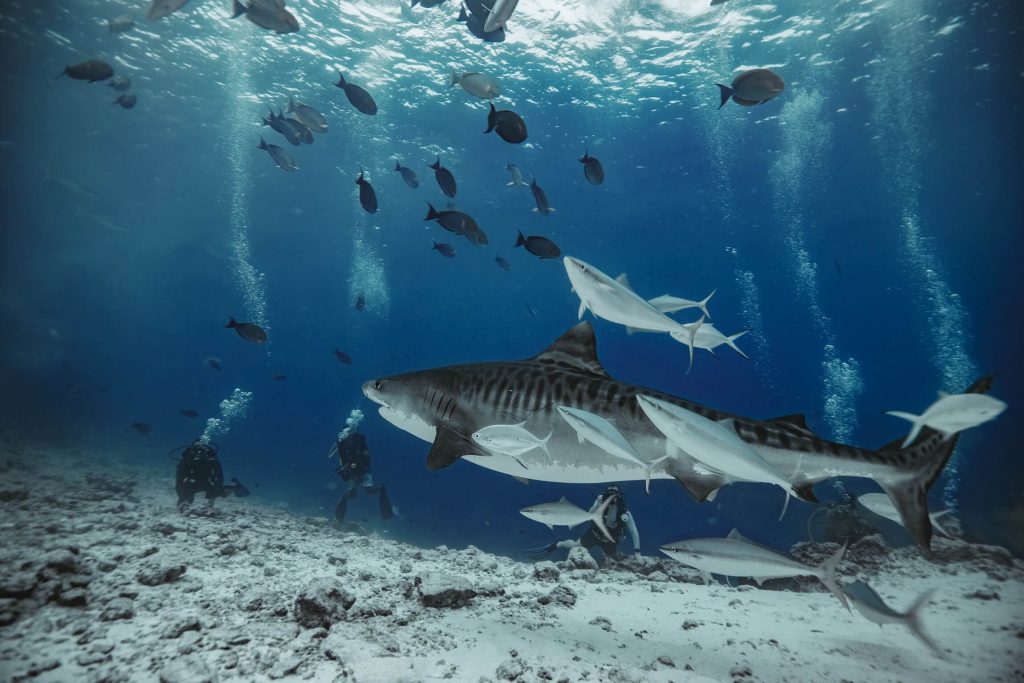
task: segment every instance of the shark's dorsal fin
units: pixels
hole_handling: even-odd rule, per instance
[[[631,291],[632,291],[632,288],[626,273],[623,273],[614,279],[620,284]]]
[[[773,418],[768,421],[790,429],[795,428],[810,435],[814,434],[807,424],[806,417],[802,414],[791,414]]]
[[[607,373],[601,365],[597,357],[596,338],[590,322],[584,321],[570,329],[541,353],[535,356],[531,360],[571,366],[575,369],[604,377],[609,377]]]
[[[442,425],[437,428],[435,439],[427,457],[427,466],[429,470],[433,470],[447,467],[464,455],[489,455],[471,439],[463,433]]]

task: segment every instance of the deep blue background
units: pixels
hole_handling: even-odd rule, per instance
[[[577,306],[560,261],[541,262],[512,246],[517,232],[548,234],[564,249],[615,275],[626,271],[638,292],[700,298],[717,286],[711,309],[716,325],[729,334],[745,326],[734,270],[751,270],[758,285],[766,353],[751,363],[724,349],[714,358],[702,352],[687,376],[685,348],[663,335],[628,335],[617,325],[596,321],[601,359],[612,375],[753,417],[802,412],[825,435],[822,339],[797,288],[786,222],[794,210],[805,219],[804,243],[817,270],[815,295],[844,357],[856,357],[864,387],[857,400],[856,443],[877,447],[906,432],[882,410],[922,411],[943,385],[934,363],[928,301],[901,238],[893,150],[869,92],[873,79],[902,60],[913,77],[885,95],[915,113],[917,216],[942,280],[961,297],[969,322],[962,343],[979,371],[999,373],[994,392],[1011,406],[999,420],[962,438],[959,504],[972,535],[1004,544],[1021,535],[1022,509],[1017,407],[1020,403],[1022,186],[1020,18],[1008,0],[965,7],[959,2],[919,2],[918,42],[894,51],[891,36],[908,18],[880,11],[856,23],[854,3],[821,10],[806,36],[763,40],[790,25],[797,2],[751,15],[750,25],[721,29],[718,15],[676,16],[653,4],[618,9],[620,24],[544,25],[527,15],[504,46],[481,45],[439,10],[412,26],[396,18],[337,16],[336,6],[294,3],[305,28],[296,36],[272,37],[244,21],[228,22],[219,4],[194,2],[180,15],[149,25],[136,4],[109,2],[4,3],[3,27],[0,306],[3,427],[10,434],[117,452],[173,474],[166,452],[193,439],[235,386],[255,392],[251,414],[220,439],[227,472],[251,484],[258,497],[316,515],[330,514],[336,498],[334,464],[323,456],[351,408],[362,407],[376,474],[402,512],[391,533],[422,543],[470,544],[507,554],[560,537],[516,514],[519,507],[565,494],[584,506],[597,489],[538,483],[528,486],[465,463],[428,474],[423,463],[429,446],[383,422],[359,391],[365,379],[446,364],[533,356],[575,322]],[[774,522],[783,499],[774,487],[737,486],[699,507],[673,482],[658,481],[648,497],[637,482],[627,485],[646,551],[690,535],[721,535],[733,527],[779,546],[803,538],[810,505],[795,504],[783,524]],[[250,346],[221,325],[246,313],[231,258],[232,145],[242,141],[251,262],[264,275],[271,344]],[[804,90],[823,94],[822,168],[808,171],[795,199],[771,172],[789,150],[781,127],[807,123],[785,108]],[[530,145],[516,148],[483,134],[487,105],[446,87],[445,68],[453,63],[490,72],[530,128]],[[427,165],[438,152],[459,181],[458,206],[476,216],[491,242],[480,249],[422,221],[427,201],[445,205]],[[289,93],[326,112],[331,130],[311,147],[291,148],[258,122],[267,104],[282,105]],[[787,79],[787,93],[755,110],[719,104],[714,81],[753,64],[772,65]],[[133,77],[140,104],[130,112],[111,105],[113,89],[54,77],[65,64],[96,55]],[[360,283],[350,284],[354,230],[361,230],[384,264],[390,301],[353,307]],[[335,65],[374,92],[382,111],[372,120],[357,113],[333,85]],[[538,217],[528,191],[506,187],[508,159],[538,178],[558,212]],[[377,190],[382,210],[370,219],[359,210],[354,181],[362,165]],[[289,148],[301,170],[285,175],[255,146],[259,135]],[[606,185],[587,185],[577,160],[585,145],[605,163]],[[132,33],[108,36],[102,20],[128,11],[141,23]],[[662,63],[656,57],[687,41],[670,33],[677,29],[694,41],[692,54]],[[410,191],[393,170],[395,157],[418,172],[422,187]],[[432,239],[451,242],[459,253],[450,261],[430,249]],[[377,525],[375,507],[360,498],[351,512]],[[628,27],[663,24],[663,37],[637,37]],[[124,429],[136,419],[155,426],[148,438]],[[101,228],[88,214],[108,216],[129,232]],[[591,49],[573,42],[589,33],[608,40]],[[725,118],[728,139],[714,139],[715,117]],[[348,351],[355,364],[342,367],[331,351]],[[512,261],[512,272],[497,269],[496,253]],[[203,362],[210,355],[223,359],[219,374]],[[851,491],[871,491],[871,482],[850,482]],[[196,408],[203,418],[181,417],[179,408]],[[52,174],[88,190],[69,189]]]

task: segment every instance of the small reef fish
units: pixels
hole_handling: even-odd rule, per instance
[[[767,69],[751,69],[740,74],[732,81],[731,86],[716,84],[720,90],[721,97],[720,110],[731,99],[742,106],[751,106],[764,103],[776,97],[783,92],[785,85],[781,77]]]
[[[224,327],[234,329],[239,336],[244,340],[251,343],[259,344],[263,344],[267,342],[267,335],[264,329],[256,324],[248,322],[238,323],[233,317],[229,317],[229,321]]]

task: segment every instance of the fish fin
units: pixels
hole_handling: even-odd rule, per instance
[[[747,541],[747,539],[739,532],[737,528],[733,528],[726,536],[727,539],[734,540]]]
[[[226,323],[224,327],[229,328],[233,328],[237,326],[237,322],[235,320],[232,316],[229,316],[229,320],[227,324]]]
[[[808,426],[804,414],[791,414],[772,418],[766,421],[782,427],[790,431],[796,431],[808,435],[814,436],[814,432]]]
[[[707,308],[707,304],[717,291],[717,288],[712,290],[712,291],[709,295],[699,302],[697,302],[697,306],[708,319],[712,319]]]
[[[489,102],[489,111],[487,119],[487,129],[482,133],[486,134],[493,131],[497,123],[497,115],[496,110],[493,104]]]
[[[933,529],[945,538],[953,538],[953,535],[939,523],[938,519],[952,513],[953,511],[952,507],[939,512],[930,514],[930,519]]]
[[[512,478],[524,485],[530,486],[530,480],[524,477],[520,477],[512,475]]]
[[[751,331],[752,329],[748,328],[737,333],[726,337],[726,344],[742,357],[748,360],[751,358],[745,353],[735,344],[735,340]]]
[[[634,291],[629,281],[626,273],[622,273],[617,277],[614,280],[629,290]]]
[[[713,500],[713,494],[722,485],[717,482],[708,481],[703,478],[697,479],[692,477],[686,478],[675,473],[671,474],[695,501],[699,503],[709,500]]]
[[[711,585],[711,572],[704,570],[700,570],[701,578],[705,585]]]
[[[750,579],[754,581],[759,588],[761,587],[764,581],[772,577],[757,577],[751,576]]]
[[[689,366],[686,374],[689,374],[692,369],[694,358],[694,349],[696,334],[705,321],[705,316],[702,315],[700,319],[690,331],[688,343],[686,341],[689,351]]]
[[[597,356],[596,339],[592,325],[587,321],[582,321],[566,332],[541,353],[529,360],[541,362],[555,362],[569,365],[579,370],[603,377],[608,378],[608,374],[600,363]]]
[[[720,84],[716,84],[720,90],[721,99],[721,103],[718,109],[721,109],[727,103],[733,92],[731,88],[727,86]]]
[[[427,466],[430,471],[447,467],[464,455],[489,455],[463,433],[447,426],[442,425],[437,427],[437,431],[435,439],[427,457]]]
[[[582,318],[588,307],[586,303],[581,298],[580,305],[578,311],[578,320],[582,320]]]
[[[238,1],[240,0],[233,0],[232,11],[231,19],[236,18],[246,12],[247,8]]]
[[[944,653],[934,640],[923,630],[923,625],[921,617],[921,613],[925,607],[929,604],[938,587],[934,587],[927,590],[920,596],[915,601],[908,610],[907,615],[907,625],[915,636],[920,640],[940,658],[944,658]]]
[[[922,416],[915,415],[910,413],[899,411],[886,411],[886,414],[892,416],[904,419],[910,421],[913,425],[911,431],[903,441],[900,448],[905,449],[914,442],[924,424],[920,421]]]
[[[554,526],[551,524],[545,524],[549,530],[554,530]]]
[[[632,336],[632,335],[642,331],[637,328],[626,326],[625,330],[628,336]]]
[[[842,590],[836,579],[836,571],[848,546],[848,541],[835,553],[820,565],[820,569],[821,573],[820,578],[823,583],[840,601],[843,606],[849,611],[851,611],[845,594]]]
[[[807,502],[818,503],[819,501],[816,497],[813,491],[813,482],[808,482],[801,485],[796,485],[793,487],[794,491],[799,498]]]
[[[946,398],[951,395],[947,392],[943,390],[939,390],[938,389],[937,394],[938,399],[941,399]]]
[[[451,69],[449,80],[449,88],[450,88],[459,83],[460,79],[459,75],[455,69]]]
[[[338,83],[334,84],[338,87],[344,88],[347,84],[344,78],[342,73],[339,71],[338,77],[339,79]]]
[[[604,515],[607,509],[610,505],[618,496],[611,495],[606,498],[592,516],[592,520],[608,540],[614,544],[615,540],[608,530],[604,522]]]

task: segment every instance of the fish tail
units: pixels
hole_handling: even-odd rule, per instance
[[[607,528],[604,522],[604,516],[607,509],[617,496],[609,495],[599,508],[593,514],[592,520],[608,540],[610,542],[615,542],[614,538]]]
[[[441,169],[440,160],[438,156],[437,159],[433,164],[428,164],[429,167],[435,170]]]
[[[268,149],[267,145],[264,139],[260,135],[260,143],[257,148],[260,149],[264,150]]]
[[[451,69],[449,81],[449,88],[453,87],[454,85],[458,84],[461,79],[458,73],[455,69]]]
[[[921,615],[925,607],[929,604],[938,587],[934,587],[921,594],[909,609],[907,615],[907,625],[911,632],[940,658],[944,656],[942,651],[937,644],[924,630]]]
[[[460,11],[456,21],[464,22],[468,21],[468,15],[466,12],[465,6],[460,3]]]
[[[730,87],[720,84],[716,84],[720,90],[721,98],[721,102],[719,108],[720,110],[728,101],[733,93],[732,89]]]
[[[489,104],[490,108],[488,115],[487,122],[487,128],[484,132],[484,134],[489,133],[494,130],[497,122],[496,110],[493,104]]]
[[[838,583],[836,576],[837,569],[848,546],[848,541],[835,553],[831,557],[824,561],[820,567],[820,578],[822,582],[839,600],[844,607],[850,612],[850,608],[846,596]]]
[[[953,538],[953,535],[938,522],[939,518],[950,514],[954,511],[950,507],[949,509],[943,510],[937,513],[930,515],[930,519],[934,530],[938,532],[941,535],[947,538]]]
[[[913,443],[924,425],[920,420],[922,416],[915,415],[910,413],[899,411],[887,411],[886,414],[892,416],[904,419],[911,422],[913,426],[910,432],[903,442],[900,448],[906,448]]]
[[[227,328],[233,328],[237,326],[237,322],[235,320],[232,316],[229,316],[229,320],[227,324],[225,324],[226,329]]]
[[[246,12],[246,7],[239,2],[239,0],[233,0],[232,12],[231,19],[236,18]]]
[[[396,159],[395,164],[395,171],[399,171],[401,170],[401,166],[399,162]]]
[[[428,221],[437,219],[439,216],[439,214],[433,206],[428,201],[428,212],[424,220]]]
[[[711,318],[710,314],[707,308],[707,304],[717,291],[716,287],[709,295],[699,302],[697,307],[701,310],[704,315],[709,319]]]
[[[726,344],[742,357],[749,360],[751,358],[745,353],[735,344],[735,340],[751,331],[751,328],[747,328],[735,334],[726,337]]]
[[[958,434],[947,438],[945,434],[927,427],[921,427],[916,422],[909,439],[902,440],[904,444],[910,442],[909,448],[900,445],[898,440],[879,449],[878,453],[886,463],[902,471],[903,476],[894,481],[879,482],[900,515],[903,524],[917,544],[927,553],[930,549],[932,526],[927,507],[927,493],[948,462],[958,441]],[[992,376],[985,376],[974,382],[964,393],[986,394],[991,388]]]
[[[338,83],[334,84],[338,87],[344,88],[346,84],[346,82],[341,72],[339,71],[338,79],[339,77]]]
[[[526,244],[526,240],[521,231],[517,231],[517,237],[514,247],[518,247]]]

